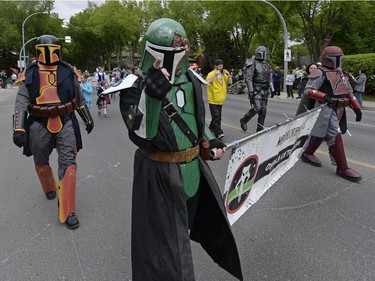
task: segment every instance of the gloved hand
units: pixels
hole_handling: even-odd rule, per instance
[[[88,134],[90,134],[94,127],[94,123],[89,123],[87,124],[86,125],[86,130]]]
[[[145,82],[146,86],[145,88],[145,92],[147,95],[157,99],[162,100],[166,95],[172,87],[172,85],[167,77],[171,76],[170,75],[166,70],[167,69],[160,69],[161,59],[158,57],[148,71],[147,76]]]
[[[331,97],[329,95],[325,95],[322,101],[324,102],[322,103],[326,103],[329,104],[331,101]]]
[[[362,118],[362,113],[360,109],[358,109],[354,110],[354,111],[356,115],[356,122],[360,122]]]
[[[248,98],[251,100],[254,94],[254,92],[250,92],[249,90],[248,94]]]
[[[25,143],[26,133],[22,131],[14,131],[13,136],[13,141],[16,146],[20,147],[20,148],[24,146]]]
[[[210,145],[210,160],[220,160],[223,155],[225,151],[227,146],[221,141],[217,139],[211,139],[213,140],[209,141]]]
[[[221,141],[217,139],[211,139],[213,140],[209,141],[210,145],[210,149],[215,148],[221,148],[221,149],[227,146],[226,145],[226,144]]]

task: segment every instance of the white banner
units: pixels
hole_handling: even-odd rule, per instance
[[[224,191],[225,206],[228,218],[231,225],[263,195],[271,186],[297,162],[304,146],[309,137],[312,128],[322,108],[320,107],[300,115],[293,119],[291,118],[260,132],[238,141],[238,145],[233,148],[232,154],[229,160]]]

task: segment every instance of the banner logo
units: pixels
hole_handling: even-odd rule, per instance
[[[229,188],[228,194],[226,202],[226,208],[228,213],[235,213],[242,205],[246,200],[250,193],[255,179],[258,168],[258,158],[256,155],[252,155],[246,159],[236,171],[233,177],[233,179]]]

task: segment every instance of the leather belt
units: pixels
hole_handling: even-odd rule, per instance
[[[199,155],[199,145],[197,145],[197,146],[180,151],[176,152],[151,152],[144,150],[140,149],[140,153],[147,158],[154,161],[172,163],[189,163]]]
[[[331,98],[330,103],[330,105],[338,107],[338,108],[345,107],[349,106],[350,102],[351,101],[347,98]]]
[[[40,105],[29,104],[28,107],[29,114],[35,117],[40,118],[46,118],[59,116],[62,117],[74,111],[76,107],[75,100],[74,98],[73,100],[64,104],[59,105],[47,106],[49,105],[38,106]]]

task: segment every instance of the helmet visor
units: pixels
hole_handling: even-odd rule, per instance
[[[169,47],[157,45],[150,43],[148,40],[145,45],[145,51],[147,52],[155,59],[159,57],[161,58],[161,67],[166,69],[170,75],[169,79],[173,85],[173,83],[181,61],[185,58],[188,50],[187,50],[186,46]]]

